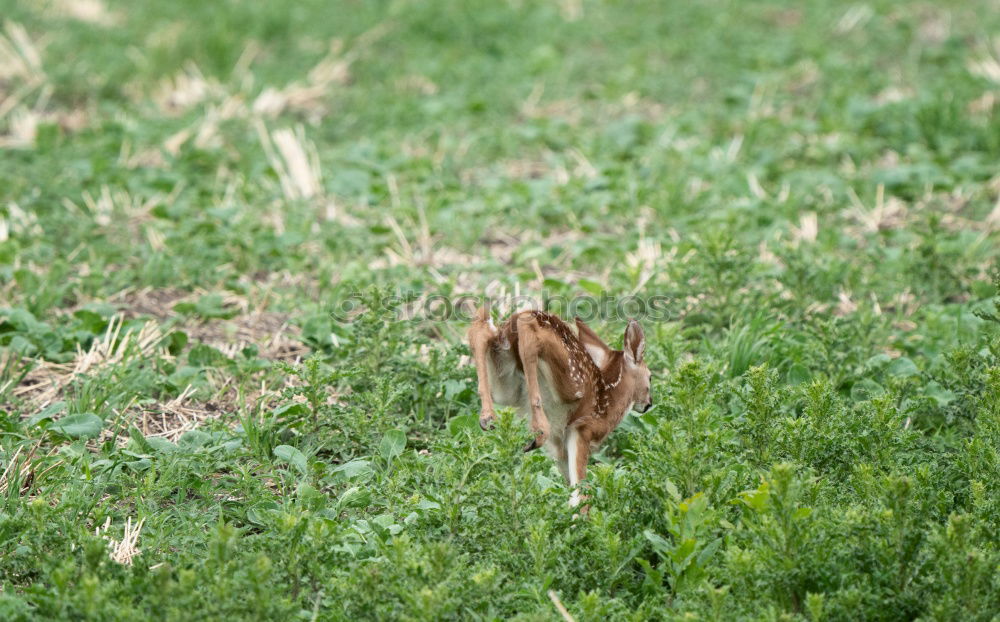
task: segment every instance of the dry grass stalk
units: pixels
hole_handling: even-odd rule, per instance
[[[8,124],[8,132],[4,135],[0,134],[0,148],[21,148],[30,147],[35,144],[38,126],[45,116],[35,111],[19,107],[11,112]]]
[[[5,20],[3,30],[0,34],[0,81],[15,78],[27,83],[36,85],[45,81],[46,77],[42,65],[41,54],[23,26],[16,22]]]
[[[990,115],[1000,102],[1000,93],[989,92],[985,92],[982,96],[970,102],[967,107],[968,112],[973,115]]]
[[[211,417],[212,413],[201,405],[194,402],[190,399],[194,392],[194,388],[189,385],[173,400],[154,408],[145,407],[141,414],[140,428],[146,437],[161,437],[173,442],[186,432],[195,428],[203,421]]]
[[[865,25],[875,14],[874,10],[869,6],[865,4],[859,4],[851,7],[846,11],[836,25],[834,30],[839,34],[846,34],[856,29]]]
[[[126,317],[131,318],[147,315],[162,320],[173,316],[172,307],[181,301],[191,298],[191,293],[180,289],[144,287],[139,289],[125,289],[113,295],[107,299],[108,303],[120,305],[121,311]]]
[[[520,105],[519,110],[522,117],[529,119],[560,119],[573,126],[577,125],[583,120],[585,107],[581,101],[570,99],[556,100],[542,103],[542,96],[544,92],[544,83],[537,82],[528,96]]]
[[[312,120],[317,121],[325,115],[326,109],[323,100],[332,87],[346,84],[351,80],[350,67],[357,55],[352,54],[342,55],[343,41],[335,40],[331,42],[328,54],[315,66],[310,70],[304,82],[294,82],[281,89],[268,87],[256,98],[252,105],[253,114],[274,118],[287,110],[302,112],[308,114]]]
[[[43,123],[57,124],[63,131],[70,133],[80,130],[90,122],[87,111],[81,108],[55,111],[45,111],[53,90],[50,85],[46,84],[41,87],[33,107],[20,104],[30,93],[30,89],[20,88],[0,102],[0,120],[9,114],[6,135],[0,135],[0,148],[27,148],[35,145],[39,126]]]
[[[226,353],[236,353],[251,344],[257,347],[261,357],[277,360],[295,360],[308,354],[308,348],[298,339],[299,333],[298,328],[290,324],[288,314],[255,309],[243,313],[229,320],[220,320],[208,322],[193,322],[184,324],[182,328],[191,338],[204,342]]]
[[[560,14],[567,22],[574,22],[579,20],[583,14],[583,9],[582,0],[561,0],[558,2],[559,6]]]
[[[625,259],[626,264],[638,274],[637,282],[631,293],[635,294],[644,287],[657,271],[657,266],[663,255],[662,247],[659,241],[652,240],[640,234],[640,238],[635,252],[626,254]]]
[[[125,168],[129,169],[144,168],[160,168],[165,165],[165,161],[158,148],[143,148],[136,151],[129,139],[124,139],[122,144],[118,158],[118,163]]]
[[[280,129],[269,133],[262,123],[257,122],[256,127],[263,147],[269,162],[278,176],[283,193],[288,200],[299,200],[317,198],[324,192],[318,154],[314,145],[305,138],[303,128],[299,125],[296,130]]]
[[[19,461],[18,456],[22,453],[23,446],[18,447],[0,478],[0,496],[8,494],[11,484],[16,483],[19,495],[25,495],[50,471],[63,464],[63,460],[57,460],[40,472],[36,470],[41,460],[33,460],[37,451],[43,442],[40,438],[31,448],[27,455]],[[45,457],[52,456],[57,450],[54,446]]]
[[[114,26],[121,22],[123,16],[119,13],[109,11],[106,5],[100,0],[54,0],[50,11],[56,16],[64,16],[84,22],[105,27]]]
[[[224,92],[220,83],[213,79],[206,77],[195,63],[189,62],[182,71],[173,77],[162,80],[153,95],[153,100],[165,114],[176,116],[197,105],[211,98],[221,97]]]
[[[429,265],[434,263],[434,248],[433,241],[423,209],[418,206],[419,212],[419,224],[410,227],[416,230],[416,238],[417,248],[410,244],[408,238],[400,224],[391,214],[386,216],[386,223],[395,235],[398,245],[396,249],[387,249],[386,252],[394,264],[400,264],[413,266],[422,265]]]
[[[839,317],[849,315],[857,311],[858,307],[857,303],[852,300],[851,296],[851,292],[842,289],[838,294],[838,303],[834,313]]]
[[[809,243],[814,243],[818,235],[818,217],[816,213],[810,211],[803,213],[800,217],[800,222],[798,227],[792,227],[792,240],[796,245],[802,242]]]
[[[270,359],[294,360],[308,354],[308,349],[299,338],[300,332],[297,326],[291,325],[289,314],[266,310],[267,299],[250,299],[227,292],[223,297],[223,306],[238,312],[235,316],[226,320],[205,320],[192,319],[177,326],[194,341],[201,341],[220,350],[232,349],[237,351],[251,344],[257,346],[260,356]],[[162,321],[178,317],[172,308],[179,303],[197,300],[204,291],[187,292],[179,289],[146,287],[141,289],[124,291],[107,300],[121,307],[121,312],[127,317],[152,316]],[[291,275],[285,275],[282,281],[291,281]]]
[[[872,209],[868,209],[851,187],[847,189],[854,208],[848,211],[848,215],[860,224],[863,233],[876,233],[883,230],[900,228],[905,222],[908,210],[906,203],[894,196],[886,197],[884,184],[878,184],[876,191],[875,203]]]
[[[31,459],[39,445],[37,443],[31,450],[27,456],[22,460],[20,456],[24,447],[19,445],[17,449],[11,456],[2,474],[0,474],[0,496],[6,495],[12,482],[16,482],[18,487],[23,489],[25,480],[32,470],[32,466]]]
[[[104,339],[95,341],[86,353],[79,348],[73,371],[73,375],[82,375],[98,367],[121,364],[130,354],[144,359],[150,357],[157,345],[162,341],[163,335],[158,325],[154,322],[147,322],[137,333],[130,333],[119,339],[124,320],[123,316],[119,315],[113,318],[107,327]]]
[[[109,516],[104,525],[95,529],[95,535],[104,538],[109,544],[109,556],[114,562],[124,565],[132,565],[133,558],[141,552],[136,546],[145,518],[133,525],[131,516],[127,518],[121,540],[117,540],[111,537],[107,533],[111,526],[111,520]]]
[[[95,340],[89,349],[85,352],[78,347],[76,358],[72,363],[63,364],[42,361],[26,375],[21,384],[12,391],[15,396],[28,398],[35,402],[37,406],[43,407],[56,399],[74,379],[104,367],[123,363],[127,359],[133,357],[149,358],[164,338],[156,322],[148,322],[138,331],[121,335],[124,318],[120,314],[111,320],[102,339]]]
[[[130,221],[147,215],[149,211],[163,196],[158,195],[150,197],[143,201],[132,196],[128,191],[119,188],[112,191],[106,184],[101,186],[101,192],[96,196],[85,190],[83,194],[83,202],[94,219],[95,223],[101,226],[109,226],[117,212]],[[69,209],[71,203],[74,210],[76,206],[68,199],[64,199],[64,204]]]
[[[437,244],[430,230],[423,205],[417,202],[417,220],[406,223],[406,228],[415,232],[415,240],[411,242],[400,222],[390,214],[386,216],[385,221],[394,234],[397,243],[394,248],[386,248],[387,263],[376,262],[376,266],[380,267],[401,265],[426,268],[437,281],[442,282],[447,280],[439,270],[449,266],[471,266],[480,261],[477,257]],[[394,176],[389,176],[388,185],[393,208],[397,209],[402,205]]]
[[[1000,86],[1000,36],[993,40],[992,45],[985,45],[980,58],[969,63],[968,69],[972,74],[986,79]]]
[[[565,607],[554,590],[548,590],[548,596],[565,622],[575,622],[575,620]]]
[[[282,88],[268,87],[255,99],[251,107],[254,115],[275,118],[287,110],[305,114],[311,123],[317,123],[328,112],[324,100],[333,87],[345,85],[351,81],[350,67],[361,54],[389,31],[388,24],[379,24],[355,39],[350,52],[344,52],[344,42],[336,38],[330,42],[328,53],[309,71],[305,80],[293,82]]]
[[[995,228],[1000,228],[1000,196],[998,196],[994,206],[990,213],[986,218],[986,223]]]
[[[7,204],[9,232],[17,235],[26,236],[42,235],[43,231],[38,221],[37,215],[33,212],[22,209],[17,203],[12,201]]]
[[[438,85],[424,75],[412,74],[396,80],[395,85],[398,90],[405,91],[415,92],[423,95],[435,95],[439,90]]]

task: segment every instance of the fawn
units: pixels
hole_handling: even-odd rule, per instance
[[[487,305],[477,311],[467,335],[476,367],[481,405],[480,427],[489,430],[495,417],[494,404],[517,407],[522,415],[529,418],[534,437],[525,448],[526,452],[544,446],[570,485],[574,489],[585,476],[590,452],[616,428],[630,408],[644,413],[651,408],[650,383],[651,374],[644,361],[645,338],[639,322],[630,319],[625,332],[623,350],[612,350],[580,318],[576,318],[577,334],[557,316],[545,312],[531,310],[514,313],[498,329],[493,322]],[[581,498],[575,488],[569,505],[576,506]]]

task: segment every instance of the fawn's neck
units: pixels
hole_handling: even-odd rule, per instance
[[[595,410],[595,416],[608,420],[612,424],[612,428],[620,423],[629,407],[628,396],[629,398],[628,381],[625,371],[625,362],[623,354],[619,352],[615,352],[600,371],[597,383]]]

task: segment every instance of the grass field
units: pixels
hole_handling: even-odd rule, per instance
[[[575,620],[1000,620],[1000,89],[1000,2],[987,0],[825,2],[576,0],[396,1],[0,0],[0,619],[95,620],[381,619],[560,620],[553,595]],[[444,303],[482,294],[558,298],[566,311],[582,301],[660,298],[656,313],[643,313],[656,408],[626,420],[590,463],[590,515],[574,519],[568,491],[550,458],[521,452],[530,430],[508,410],[492,433],[482,433],[462,313]],[[591,324],[613,344],[620,344],[626,317],[609,312]]]

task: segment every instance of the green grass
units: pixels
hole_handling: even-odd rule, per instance
[[[833,620],[997,620],[1000,615],[1000,285],[1000,11],[995,0],[842,3],[826,2],[491,1],[101,2],[0,0],[0,600],[2,619],[480,619],[557,620],[551,589],[576,619]],[[486,293],[560,297],[664,296],[661,316],[644,318],[656,409],[627,419],[592,461],[587,487],[593,510],[574,520],[558,471],[544,454],[521,454],[528,427],[507,411],[491,434],[478,430],[474,375],[458,315],[405,319],[389,297],[449,299]],[[625,318],[613,314],[593,322],[601,334],[619,345]],[[130,560],[121,546],[128,520],[141,525]]]

